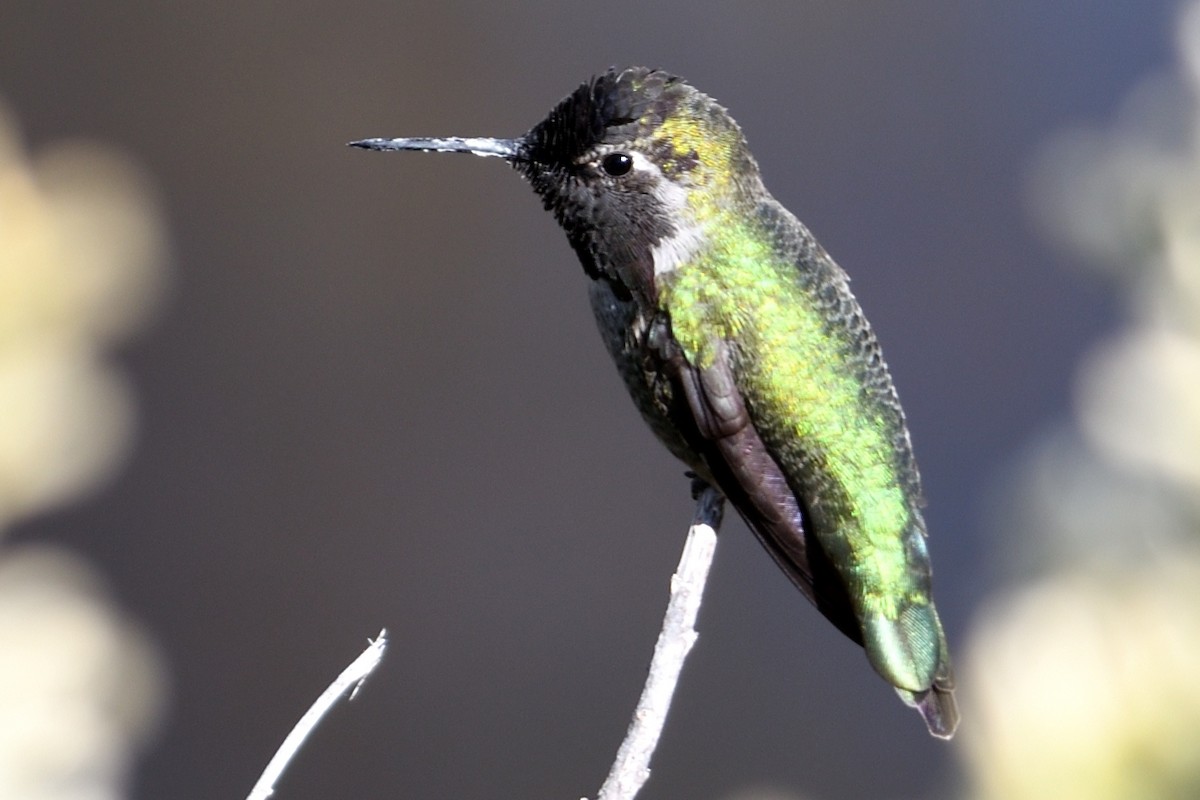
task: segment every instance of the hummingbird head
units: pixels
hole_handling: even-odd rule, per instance
[[[656,70],[632,68],[621,71],[611,70],[588,81],[558,104],[547,117],[519,140],[521,155],[511,161],[526,177],[564,229],[591,275],[621,273],[635,265],[659,273],[673,269],[669,256],[693,249],[704,239],[703,227],[720,208],[733,206],[762,190],[759,172],[737,124],[720,105],[675,76]]]
[[[758,169],[738,126],[724,108],[677,77],[658,70],[631,68],[620,71],[612,69],[582,84],[524,136],[514,139],[467,138],[371,139],[350,143],[367,149],[452,151],[504,158],[526,177],[562,227],[591,277],[609,276],[629,288],[633,280],[629,270],[649,271],[651,275],[673,270],[674,262],[703,244],[705,226],[724,209],[734,209],[763,191]]]

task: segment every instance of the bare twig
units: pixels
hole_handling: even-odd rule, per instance
[[[683,665],[698,636],[694,626],[715,552],[716,534],[723,512],[724,498],[718,491],[698,482],[695,488],[697,507],[676,572],[672,577],[670,596],[662,628],[654,649],[648,676],[626,735],[609,774],[599,792],[598,800],[632,800],[650,776],[649,762],[657,746]],[[380,662],[387,643],[385,629],[362,654],[339,675],[302,717],[286,738],[249,794],[246,800],[266,800],[274,793],[274,785],[311,732],[336,701],[349,690],[352,699],[365,679]]]
[[[619,749],[614,764],[598,795],[598,800],[632,800],[650,776],[649,762],[658,743],[684,662],[697,638],[694,626],[716,547],[716,531],[721,521],[724,499],[715,489],[697,484],[697,508],[676,573],[672,577],[670,598],[661,631],[655,647],[647,679],[625,739]]]
[[[355,696],[366,678],[380,662],[387,644],[387,633],[385,628],[370,644],[327,688],[300,719],[282,743],[249,794],[246,800],[265,800],[273,794],[275,784],[307,737],[337,700],[349,691],[351,700]]]

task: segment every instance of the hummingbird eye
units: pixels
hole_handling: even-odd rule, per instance
[[[630,155],[620,152],[615,152],[607,155],[601,160],[601,166],[605,173],[614,177],[619,177],[629,173],[633,166],[633,160]]]

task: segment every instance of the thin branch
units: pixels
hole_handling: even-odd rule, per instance
[[[661,631],[655,647],[647,679],[624,741],[620,747],[611,770],[599,792],[598,800],[632,800],[650,776],[649,763],[658,743],[684,662],[698,636],[694,627],[716,546],[716,531],[721,521],[724,499],[715,489],[698,483],[696,487],[697,508],[676,573],[672,577],[670,598]]]
[[[273,794],[275,784],[308,736],[337,700],[349,691],[351,700],[356,695],[366,678],[380,662],[387,645],[387,632],[384,628],[369,645],[327,688],[300,719],[282,743],[249,794],[246,800],[265,800]]]

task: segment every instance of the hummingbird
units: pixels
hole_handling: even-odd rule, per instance
[[[725,108],[678,77],[657,69],[611,69],[583,83],[525,135],[515,138],[373,138],[348,143],[367,150],[460,152],[503,159],[524,176],[562,228],[588,277],[590,301],[600,333],[637,408],[654,433],[697,479],[721,491],[800,592],[840,631],[864,648],[869,664],[922,716],[932,736],[950,739],[959,723],[948,644],[931,595],[931,569],[920,481],[905,417],[876,338],[848,284],[848,277],[802,223],[769,194],[741,129]]]

